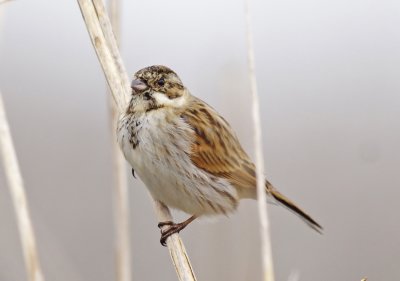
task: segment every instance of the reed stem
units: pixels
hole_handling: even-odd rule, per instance
[[[269,224],[267,203],[265,183],[265,178],[263,173],[264,169],[263,151],[262,142],[262,135],[259,100],[255,69],[255,59],[253,41],[253,36],[251,22],[250,0],[245,0],[246,33],[247,37],[248,61],[248,69],[251,89],[252,101],[252,113],[254,128],[255,164],[256,168],[257,187],[258,209],[259,214],[262,256],[263,280],[266,281],[274,281],[274,276],[271,241],[269,228]]]
[[[110,21],[105,10],[102,0],[77,0],[90,37],[101,65],[119,113],[123,112],[126,108],[129,100],[130,86],[127,73],[123,64],[111,26]],[[173,234],[166,241],[174,266],[180,281],[191,281],[196,279],[184,246],[178,234]],[[159,221],[172,220],[169,209],[158,202],[154,202],[156,213]]]
[[[8,123],[2,96],[0,92],[0,147],[5,174],[9,189],[13,200],[13,204],[17,219],[17,223],[21,242],[28,280],[33,281],[44,281],[39,259],[33,227],[29,211],[27,199],[23,181],[11,135],[10,129]]]

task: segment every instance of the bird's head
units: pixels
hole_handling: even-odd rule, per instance
[[[144,113],[165,108],[178,108],[183,106],[186,102],[189,94],[176,73],[167,67],[158,65],[143,68],[135,73],[132,83],[131,82],[132,94],[131,101],[128,110],[131,111]]]

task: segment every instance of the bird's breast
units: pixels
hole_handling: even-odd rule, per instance
[[[226,213],[235,209],[237,202],[233,199],[237,197],[236,190],[225,180],[213,177],[193,164],[190,157],[193,131],[181,118],[171,118],[167,116],[149,115],[139,117],[125,116],[120,120],[118,128],[118,142],[127,160],[131,165],[148,188],[154,199],[161,201],[170,206],[191,214],[197,214]]]

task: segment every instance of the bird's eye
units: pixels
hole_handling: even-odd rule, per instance
[[[164,78],[160,78],[157,82],[158,85],[160,86],[164,86],[165,82]]]

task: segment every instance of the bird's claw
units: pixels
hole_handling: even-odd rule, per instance
[[[168,221],[169,222],[163,222],[158,224],[160,229],[164,226],[170,226],[165,230],[163,230],[161,229],[161,236],[160,241],[161,245],[165,247],[167,238],[173,234],[177,233],[185,227],[181,224],[176,224],[172,222]]]
[[[163,246],[166,246],[166,242],[167,238],[173,234],[178,233],[185,228],[188,224],[192,222],[196,218],[195,214],[188,219],[180,223],[175,223],[172,221],[167,221],[158,223],[158,227],[159,227],[161,231],[161,235],[160,242]],[[163,229],[164,226],[170,226],[164,230]]]

